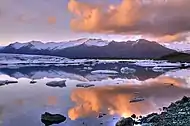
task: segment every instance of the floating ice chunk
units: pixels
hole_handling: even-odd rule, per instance
[[[84,70],[92,70],[94,68],[90,67],[84,67]]]
[[[127,67],[123,67],[123,69],[122,67],[120,71],[122,71],[120,72],[124,74],[124,73],[128,74],[137,72],[136,71],[136,70],[132,68]]]
[[[118,74],[118,72],[117,71],[109,70],[94,70],[96,71],[91,71],[92,74]]]
[[[177,68],[175,67],[161,67],[155,66],[157,67],[153,67],[152,70],[155,72],[164,72],[166,70],[172,69],[170,70],[175,69]]]
[[[151,69],[155,72],[164,72],[164,69],[161,67],[154,67]]]
[[[181,63],[171,63],[166,61],[162,61],[150,60],[140,60],[142,61],[138,61],[134,63],[133,64],[144,67],[153,67],[157,66],[162,67],[180,67],[181,65]]]

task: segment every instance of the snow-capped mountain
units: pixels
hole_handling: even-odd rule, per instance
[[[0,53],[8,53],[25,54],[46,55],[60,56],[70,58],[158,58],[164,55],[165,55],[176,52],[175,50],[169,49],[161,45],[156,42],[149,41],[144,39],[140,39],[136,41],[117,42],[115,41],[107,41],[99,39],[81,39],[77,40],[64,42],[51,42],[45,43],[38,41],[33,41],[26,43],[18,43],[20,42],[13,43],[0,49]]]
[[[172,43],[168,43],[163,45],[166,46],[168,48],[176,50],[180,52],[190,53],[190,43],[188,42],[176,42]]]
[[[44,50],[57,50],[66,48],[76,46],[83,44],[85,44],[89,46],[104,46],[110,44],[108,43],[110,42],[99,39],[90,39],[82,38],[84,39],[72,40],[74,41],[58,42],[52,42],[44,43],[40,41],[33,41],[25,43],[21,43],[17,42],[9,45],[7,46],[10,46],[16,49],[19,49],[25,47],[30,47],[31,49]]]

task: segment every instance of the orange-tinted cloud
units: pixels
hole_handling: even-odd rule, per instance
[[[181,41],[185,41],[188,36],[186,35],[188,34],[176,34],[174,35],[167,35],[157,38],[157,41],[162,42],[168,42]]]
[[[189,13],[190,9],[190,0],[168,0],[162,1],[158,0],[154,0],[147,2],[145,1],[143,2],[139,0],[124,0],[118,5],[108,5],[107,9],[106,7],[97,6],[81,2],[80,0],[71,0],[68,4],[68,8],[75,16],[75,18],[71,20],[71,28],[76,31],[90,32],[95,33],[105,33],[128,34],[138,34],[149,35],[159,37],[165,36],[164,39],[169,40],[167,39],[173,40],[177,40],[176,35],[190,31],[190,17]],[[174,35],[175,37],[170,37]]]
[[[179,87],[186,82],[182,80],[173,78],[165,77],[160,77],[156,79],[152,79],[142,82],[142,85],[130,84],[119,86],[113,86],[95,87],[87,89],[77,89],[72,92],[71,96],[71,100],[76,103],[75,107],[70,109],[68,113],[69,117],[73,120],[78,119],[76,118],[84,117],[100,112],[106,112],[110,114],[117,114],[123,116],[130,116],[135,113],[136,115],[146,114],[153,111],[158,111],[159,107],[164,107],[160,105],[168,105],[171,101],[175,101],[179,96],[179,98],[186,94],[190,94],[190,89],[186,89]],[[146,99],[144,101],[136,103],[130,103],[129,101],[135,97],[138,97],[136,96],[140,96]],[[170,84],[173,84],[177,86],[170,86]],[[139,93],[134,93],[137,92]]]

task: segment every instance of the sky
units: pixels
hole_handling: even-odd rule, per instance
[[[130,39],[145,38],[156,40],[160,42],[187,41],[188,39],[190,28],[190,0],[0,0],[0,44],[3,45],[17,41],[24,42],[34,40],[40,40],[45,42],[56,41],[63,41],[84,38],[98,38],[112,40],[118,40],[118,41]]]

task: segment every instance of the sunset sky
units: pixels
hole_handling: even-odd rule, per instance
[[[187,41],[188,37],[188,33],[190,30],[190,0],[0,0],[0,44],[2,45],[17,41],[28,41],[32,40],[51,41],[61,41],[82,38],[96,38],[120,40],[132,39],[141,37],[154,39],[160,42]]]

